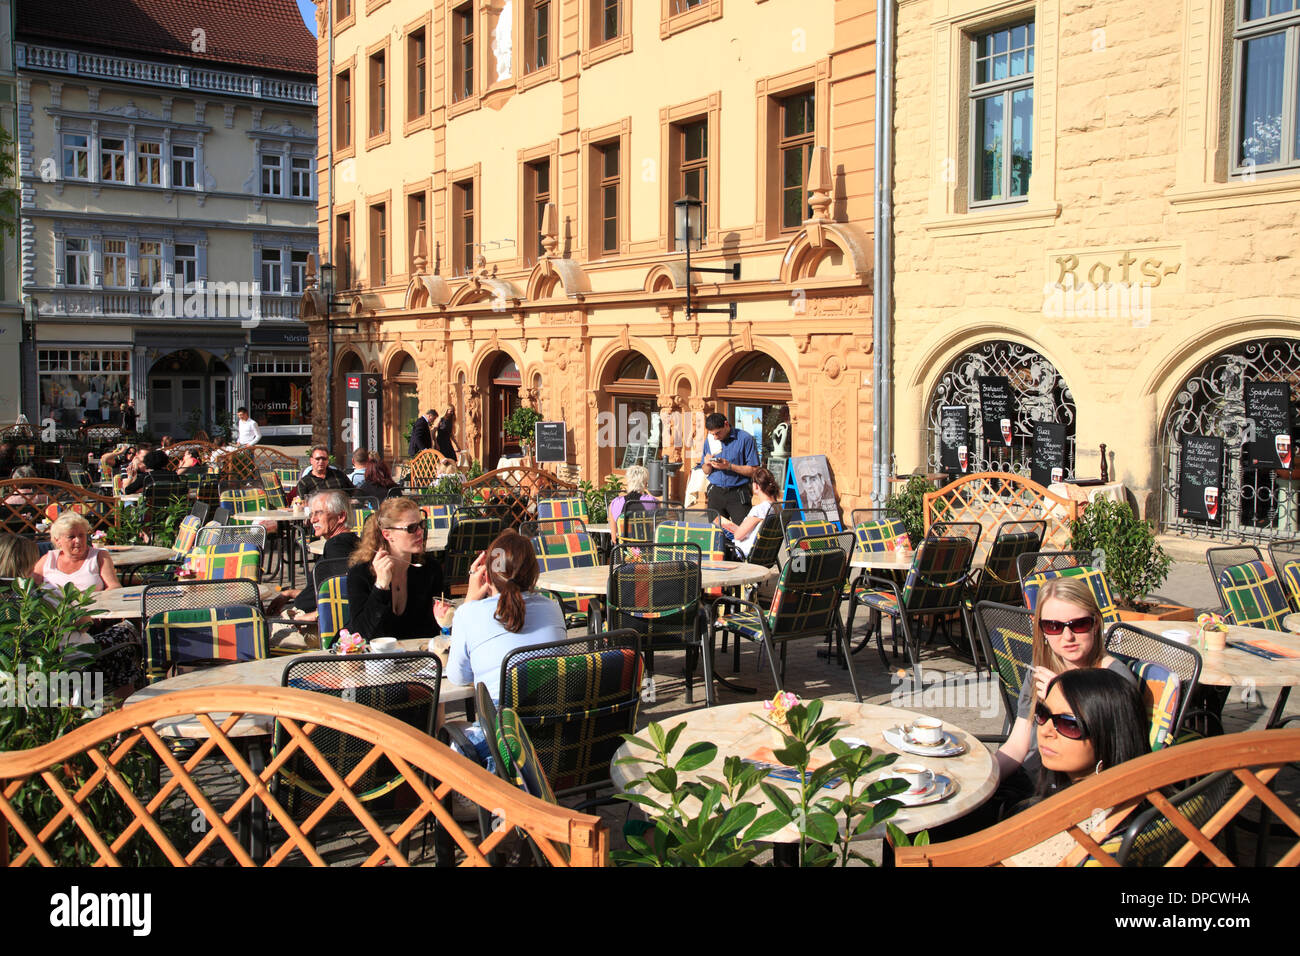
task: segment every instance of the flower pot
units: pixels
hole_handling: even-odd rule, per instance
[[[1167,621],[1194,621],[1196,617],[1195,612],[1192,608],[1183,606],[1166,604],[1156,604],[1146,611],[1139,611],[1119,608],[1118,614],[1121,621],[1162,620]]]

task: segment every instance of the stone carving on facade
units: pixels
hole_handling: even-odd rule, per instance
[[[469,388],[469,394],[466,400],[466,431],[467,439],[472,456],[478,448],[482,432],[481,425],[482,421],[481,402],[483,390],[476,385]]]
[[[678,403],[674,395],[662,394],[657,397],[660,416],[662,440],[661,446],[667,459],[679,463],[682,459],[682,446],[685,436]]]
[[[794,335],[796,347],[800,354],[806,354],[811,344],[811,334],[804,333]]]

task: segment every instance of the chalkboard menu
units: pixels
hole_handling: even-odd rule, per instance
[[[978,383],[981,406],[981,416],[984,439],[996,446],[1010,447],[1012,440],[1012,432],[1015,415],[1014,408],[1015,404],[1009,381],[1006,376],[979,376]]]
[[[567,458],[567,429],[564,421],[537,421],[535,425],[535,454],[537,462],[565,462]]]
[[[1061,424],[1046,422],[1035,422],[1031,463],[1031,479],[1044,487],[1063,480],[1066,466],[1066,427]]]
[[[646,445],[643,443],[630,443],[625,447],[625,451],[620,468],[625,469],[642,463],[646,454]]]
[[[1221,524],[1223,461],[1223,441],[1218,438],[1199,435],[1189,435],[1184,438],[1181,446],[1178,512],[1181,517],[1187,517],[1209,522],[1217,525]]]
[[[954,478],[959,477],[970,470],[969,441],[969,411],[966,406],[942,406],[940,412],[940,466]]]
[[[1252,466],[1270,469],[1292,469],[1290,386],[1284,382],[1245,381],[1244,386],[1245,416],[1253,421],[1253,440],[1248,443],[1247,454]]]

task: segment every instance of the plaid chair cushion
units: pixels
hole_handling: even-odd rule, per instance
[[[1031,611],[1036,608],[1038,591],[1047,580],[1058,577],[1083,577],[1088,584],[1099,606],[1104,624],[1118,623],[1120,617],[1104,573],[1095,569],[1086,567],[1074,567],[1037,572],[1024,581],[1024,602]]]
[[[1178,711],[1181,688],[1179,677],[1161,664],[1147,661],[1134,661],[1130,665],[1140,682],[1144,707],[1148,714],[1151,750],[1158,750],[1170,744],[1174,720]]]
[[[228,490],[220,492],[220,501],[223,506],[227,507],[236,515],[252,511],[268,510],[268,501],[266,492],[257,488],[238,490]]]
[[[1292,611],[1300,611],[1300,561],[1288,561],[1282,566],[1282,580],[1286,590],[1289,603]]]
[[[348,617],[347,576],[344,574],[328,578],[322,582],[317,593],[318,625],[322,650],[327,650],[331,648]]]
[[[609,763],[622,741],[622,734],[633,728],[640,697],[643,667],[640,655],[630,648],[612,648],[591,653],[526,659],[511,667],[504,679],[501,707],[511,708],[528,729],[544,774],[556,789],[563,790],[609,779]]]
[[[667,544],[688,543],[698,545],[703,560],[724,560],[726,555],[723,544],[724,536],[720,528],[714,525],[685,521],[665,521],[656,526],[654,538],[654,544]],[[669,552],[664,549],[656,549],[656,556],[661,556]]]
[[[152,615],[145,626],[145,667],[151,681],[160,679],[171,664],[208,661],[241,661],[261,659],[268,655],[268,633],[264,617],[258,608],[245,605],[229,605],[213,608],[189,608],[164,611]]]
[[[698,565],[691,561],[673,560],[618,564],[610,570],[606,601],[609,611],[609,629],[632,628],[641,635],[643,649],[698,643],[700,598]]]
[[[283,487],[279,477],[274,471],[261,471],[260,476],[267,499],[268,508],[272,510],[283,509],[286,505]]]
[[[893,550],[895,540],[901,535],[906,533],[906,528],[901,519],[892,518],[888,520],[860,522],[854,529],[856,539],[855,554],[865,555]]]
[[[557,803],[554,791],[543,770],[524,723],[512,708],[502,708],[498,715],[497,739],[499,752],[510,757],[508,771],[512,775],[517,786],[533,796],[553,804]]]
[[[565,534],[540,534],[531,539],[541,572],[582,567],[593,567],[599,564],[599,554],[594,541],[590,535],[579,532]],[[590,598],[574,598],[571,592],[551,592],[560,603],[566,614],[566,622],[570,627],[585,624],[590,607]]]
[[[174,550],[184,553],[189,551],[194,547],[201,524],[197,516],[188,514],[181,522],[178,528],[176,537],[172,546]]]
[[[419,506],[425,518],[426,530],[430,532],[437,530],[445,530],[449,528],[451,523],[452,505],[448,504],[428,504]]]
[[[870,590],[860,589],[858,593],[858,600],[869,608],[891,616],[897,616],[899,609],[898,600],[892,592],[881,590]]]
[[[626,511],[619,514],[616,523],[617,538],[621,542],[643,542],[650,543],[656,540],[655,516],[653,511]]]
[[[1018,603],[1021,596],[1021,589],[1016,561],[1020,554],[1036,550],[1040,545],[1039,536],[1031,532],[1001,535],[994,540],[978,580],[978,588],[967,598],[973,607],[974,602],[987,600],[1007,604]]]
[[[837,533],[840,529],[838,523],[825,520],[798,520],[790,523],[786,530],[786,538],[789,543],[810,536],[823,536]]]
[[[902,603],[910,613],[945,607],[955,607],[959,602],[963,585],[969,569],[973,552],[970,542],[963,538],[925,539],[916,552],[902,590]]]
[[[287,488],[295,489],[300,478],[300,471],[296,469],[275,468],[274,472],[279,480],[282,489]]]
[[[1233,623],[1243,626],[1258,627],[1281,631],[1285,630],[1282,623],[1290,608],[1279,581],[1269,566],[1262,561],[1256,560],[1224,569],[1220,574],[1220,585]]]
[[[740,606],[733,611],[718,616],[717,623],[732,632],[756,641],[761,639],[763,631],[762,622],[766,617],[766,611],[761,618],[760,613],[754,609]]]
[[[542,521],[570,518],[579,518],[587,522],[589,515],[586,499],[578,496],[573,497],[541,499],[537,501],[537,520]]]
[[[194,569],[196,578],[211,580],[222,580],[244,578],[256,581],[260,579],[260,569],[261,551],[254,546],[240,545],[214,545],[197,548],[189,553],[190,567]]]
[[[993,659],[1003,686],[1013,700],[1019,696],[1028,668],[1032,664],[1033,650],[1032,637],[1010,627],[991,627],[988,635],[993,654]]]
[[[349,513],[350,529],[359,536],[363,533],[364,526],[366,521],[374,510],[367,506],[349,508]]]

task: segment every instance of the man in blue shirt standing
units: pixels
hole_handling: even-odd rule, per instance
[[[760,463],[759,454],[753,437],[746,431],[733,429],[724,415],[715,412],[706,417],[705,426],[710,436],[702,452],[702,470],[709,483],[707,498],[708,506],[736,523],[742,522],[750,511],[751,503],[750,479]],[[714,453],[710,453],[709,444],[719,449]]]

